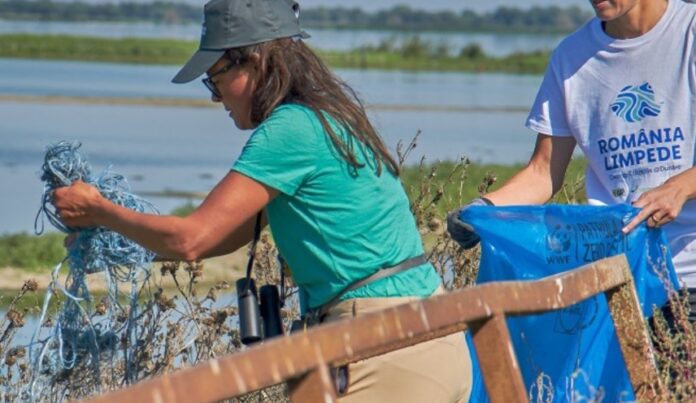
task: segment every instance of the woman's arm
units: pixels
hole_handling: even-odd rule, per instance
[[[206,254],[205,258],[219,256],[231,253],[252,241],[254,229],[256,221],[256,215],[254,215],[237,230],[224,239],[215,247],[210,250],[210,253]],[[262,213],[260,230],[263,230],[267,224],[266,214]]]
[[[573,137],[558,137],[539,133],[533,154],[528,164],[500,188],[486,195],[488,199],[496,205],[509,205],[542,204],[549,200],[562,186],[566,170],[572,156],[576,142]]]
[[[672,221],[679,215],[685,202],[696,197],[696,167],[694,167],[674,176],[669,179],[662,185],[645,192],[632,204],[634,206],[642,209],[632,221],[623,228],[623,233],[628,233],[641,222],[647,219],[647,225],[651,227],[655,227],[663,225]]]
[[[236,172],[230,172],[216,186],[196,210],[187,217],[164,216],[140,213],[117,205],[102,197],[95,188],[82,182],[77,182],[71,186],[57,189],[54,193],[54,203],[63,222],[70,227],[104,226],[120,233],[164,258],[182,260],[193,260],[217,255],[233,251],[249,242],[252,237],[256,214],[278,195],[277,191]]]

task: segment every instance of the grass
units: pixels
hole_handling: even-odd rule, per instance
[[[51,233],[40,236],[33,236],[25,233],[7,235],[0,237],[0,267],[10,267],[23,268],[29,271],[35,272],[41,270],[45,270],[58,263],[65,255],[65,250],[63,246],[63,242],[65,235],[61,233]]]
[[[316,51],[331,67],[339,68],[382,69],[389,70],[495,72],[541,74],[544,70],[549,56],[547,52],[536,52],[525,54],[518,54],[497,58],[486,55],[478,45],[470,45],[462,49],[458,55],[452,55],[450,51],[415,37],[400,46],[387,42],[376,47],[367,47],[349,51]],[[146,64],[183,64],[197,48],[197,42],[177,40],[132,38],[114,39],[58,35],[0,34],[0,57],[38,59],[49,59]]]
[[[440,194],[445,203],[436,203],[436,214],[443,214],[448,210],[464,204],[476,197],[498,188],[519,171],[525,165],[521,164],[510,165],[494,164],[477,164],[464,161],[459,162],[447,161],[406,167],[402,172],[401,178],[410,200],[415,201],[423,191],[422,186],[427,183],[433,194]],[[571,161],[566,173],[566,183],[564,187],[551,202],[557,203],[572,202],[582,202],[586,199],[584,191],[583,180],[587,162],[584,158],[576,158]],[[430,177],[429,181],[424,181],[424,177]],[[453,176],[461,180],[454,181]]]
[[[148,64],[183,64],[196,49],[196,43],[187,41],[156,39],[137,39],[133,38],[115,39],[109,39],[60,35],[43,35],[14,34],[0,36],[0,56],[5,57],[40,59],[53,59],[129,63]]]
[[[537,52],[512,55],[498,58],[489,56],[484,54],[472,57],[464,55],[454,56],[442,55],[438,56],[426,53],[415,55],[406,54],[402,51],[394,50],[369,50],[354,50],[346,52],[330,51],[322,51],[318,52],[329,65],[336,68],[349,68],[416,71],[452,71],[475,72],[495,72],[525,74],[539,74],[543,72],[548,62],[548,52]]]

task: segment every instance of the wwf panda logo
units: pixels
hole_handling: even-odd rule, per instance
[[[557,224],[551,231],[547,236],[546,240],[548,249],[556,253],[562,253],[566,252],[570,249],[571,245],[572,232],[572,228],[570,224]]]

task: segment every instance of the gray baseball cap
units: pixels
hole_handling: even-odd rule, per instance
[[[279,38],[294,37],[309,38],[308,34],[301,29],[299,23],[299,5],[291,0],[212,0],[204,5],[204,20],[199,48],[173,79],[173,83],[184,83],[192,81],[203,74],[223,56],[226,49],[241,47],[260,43]]]

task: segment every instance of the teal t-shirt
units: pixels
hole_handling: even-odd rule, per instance
[[[313,111],[303,105],[287,104],[277,107],[268,118],[258,126],[246,144],[233,170],[279,191],[279,195],[267,205],[269,224],[278,249],[289,265],[295,282],[305,293],[308,307],[313,308],[327,302],[354,281],[367,277],[379,269],[392,266],[423,253],[422,243],[401,182],[384,167],[379,177],[376,173],[369,149],[361,147],[358,141],[353,142],[356,156],[366,166],[354,170],[339,154]],[[342,298],[413,296],[430,296],[442,281],[429,263],[372,283],[346,294]],[[331,120],[333,129],[344,139],[352,139]]]

